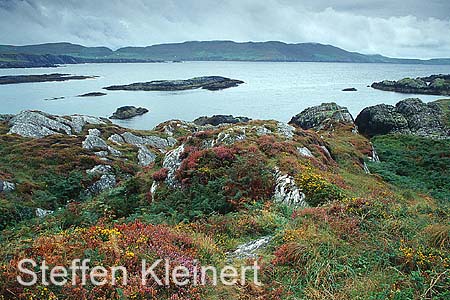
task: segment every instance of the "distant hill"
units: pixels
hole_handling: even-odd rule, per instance
[[[289,44],[275,41],[265,42],[251,42],[239,43],[231,41],[191,41],[182,43],[162,44],[145,47],[125,47],[114,51],[106,47],[86,47],[69,43],[56,43],[22,46],[0,45],[0,63],[2,55],[15,55],[19,54],[69,56],[80,62],[110,62],[173,61],[278,61],[301,62],[338,62],[361,63],[389,63],[412,64],[450,64],[450,59],[437,59],[427,60],[391,58],[379,55],[366,55],[355,52],[350,52],[334,46],[315,43],[309,43]]]

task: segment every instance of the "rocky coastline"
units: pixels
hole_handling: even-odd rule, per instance
[[[405,78],[398,81],[393,81],[387,80],[380,82],[376,82],[371,85],[372,88],[385,91],[389,91],[408,94],[415,94],[438,95],[446,96],[450,95],[450,75],[445,75],[441,74],[439,75],[432,75],[427,77],[409,78]]]

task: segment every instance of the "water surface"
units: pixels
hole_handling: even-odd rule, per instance
[[[79,114],[108,117],[120,106],[128,105],[141,106],[149,109],[150,113],[125,121],[115,120],[114,122],[123,126],[139,129],[150,129],[161,122],[172,119],[192,120],[200,116],[216,114],[230,114],[260,119],[274,119],[287,122],[293,116],[307,107],[333,101],[348,108],[355,117],[365,107],[381,103],[392,104],[409,97],[418,97],[427,102],[443,97],[424,95],[409,95],[375,90],[367,86],[373,82],[386,79],[395,80],[406,77],[415,77],[450,72],[449,66],[335,63],[310,63],[234,62],[187,62],[183,63],[127,64],[96,64],[70,65],[58,68],[18,69],[0,69],[0,75],[60,73],[67,73],[77,75],[99,75],[97,79],[61,82],[31,83],[12,85],[0,85],[0,113],[15,113],[27,109],[34,109],[62,115]],[[186,79],[197,76],[218,75],[242,80],[246,83],[238,87],[220,91],[197,90],[174,92],[116,91],[106,91],[101,89],[105,86],[163,79]],[[77,95],[96,91],[103,91],[109,95],[101,97],[79,98]],[[342,92],[341,89],[350,87],[358,88],[358,92]],[[56,98],[61,97],[65,99],[49,101],[44,99]]]

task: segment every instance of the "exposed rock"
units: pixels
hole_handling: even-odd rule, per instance
[[[229,257],[234,258],[240,259],[255,258],[257,257],[257,252],[267,247],[272,240],[274,236],[266,236],[259,239],[240,245],[236,248],[236,250],[231,253],[229,253]]]
[[[36,218],[37,217],[42,219],[43,218],[44,218],[49,215],[54,213],[54,211],[50,210],[46,210],[41,208],[37,208],[35,211]]]
[[[121,135],[117,134],[115,134],[111,135],[108,139],[110,141],[116,144],[121,145],[124,143],[125,143],[125,141]]]
[[[173,146],[176,144],[176,140],[172,138],[168,138],[166,139],[156,136],[138,136],[133,134],[129,132],[124,132],[122,136],[125,142],[136,146],[141,145],[147,145],[160,149],[165,149]]]
[[[104,140],[100,137],[101,132],[97,129],[90,129],[88,134],[85,139],[82,143],[82,147],[85,149],[92,150],[108,150],[108,146]]]
[[[308,108],[303,111],[292,118],[289,124],[293,124],[298,126],[304,129],[314,129],[319,130],[330,127],[337,123],[349,124],[353,124],[354,121],[352,116],[346,107],[342,107],[334,103],[322,103],[321,105]]]
[[[107,148],[109,152],[112,156],[119,157],[123,154],[118,150],[110,146],[107,147],[109,148]]]
[[[0,121],[3,122],[8,122],[15,116],[12,114],[0,114]]]
[[[9,121],[10,129],[9,134],[17,134],[26,137],[37,138],[41,138],[49,135],[58,134],[65,134],[70,135],[72,131],[71,127],[58,121],[52,116],[43,112],[35,111],[23,111],[15,116]]]
[[[108,95],[106,93],[100,92],[91,92],[89,93],[78,95],[78,97],[96,97]]]
[[[95,154],[95,155],[102,158],[106,158],[109,154],[109,152],[107,151],[98,151],[93,153]]]
[[[444,113],[439,105],[435,103],[424,104],[420,99],[406,99],[398,103],[394,106],[382,104],[366,108],[358,115],[355,122],[360,133],[369,137],[391,133],[410,133],[425,136],[449,136],[448,129],[443,121]]]
[[[156,155],[149,150],[145,145],[139,145],[138,148],[138,156],[139,165],[142,166],[147,166],[154,162],[156,158]]]
[[[142,115],[148,112],[149,112],[149,110],[145,108],[140,107],[136,108],[135,106],[125,106],[118,108],[114,114],[109,118],[112,119],[128,119],[132,118],[136,116]]]
[[[193,123],[199,126],[203,126],[208,125],[217,126],[221,124],[230,124],[245,123],[250,121],[252,119],[245,117],[234,117],[231,115],[213,115],[212,117],[202,116],[193,121]]]
[[[342,91],[347,92],[355,92],[358,90],[355,88],[345,88],[343,89],[342,90]]]
[[[105,174],[101,176],[99,180],[95,182],[92,186],[87,189],[88,193],[95,195],[99,194],[104,191],[112,188],[116,186],[116,179],[115,175],[109,174]]]
[[[236,126],[227,129],[219,133],[214,145],[221,145],[219,144],[231,145],[235,143],[237,141],[241,141],[246,140],[247,136],[246,137],[246,132],[247,128],[244,126]]]
[[[98,165],[87,171],[85,172],[89,175],[95,175],[99,174],[100,175],[109,174],[113,173],[113,169],[111,166],[107,165]]]
[[[182,162],[182,158],[181,158],[184,151],[184,144],[183,144],[177,148],[166,153],[166,154],[163,161],[163,167],[168,169],[168,175],[166,179],[166,183],[171,186],[174,187],[178,185],[178,182],[175,177],[176,177],[176,172],[179,168]]]
[[[297,147],[297,149],[300,155],[307,157],[314,157],[314,156],[310,150],[306,147]]]
[[[272,131],[264,126],[260,126],[256,127],[256,133],[258,136],[262,136],[272,134]]]
[[[0,192],[4,192],[6,193],[11,192],[15,190],[15,184],[7,181],[0,180]]]
[[[363,164],[363,169],[366,174],[370,174],[370,171],[365,161]]]
[[[70,135],[73,133],[80,133],[86,124],[93,124],[97,125],[102,124],[106,124],[105,119],[95,117],[78,115],[69,116],[65,117],[55,116],[39,111],[23,111],[16,115],[9,120],[10,129],[9,134],[17,134],[25,137],[40,138],[50,135],[57,134],[65,134]]]
[[[288,124],[282,122],[278,122],[277,125],[278,133],[284,137],[288,139],[292,139],[294,135],[295,129],[294,127]]]
[[[274,201],[277,202],[283,203],[290,206],[301,206],[303,207],[308,206],[305,200],[306,198],[305,194],[296,186],[294,178],[287,174],[282,174],[277,168],[275,171],[275,179],[276,183],[274,195]]]
[[[186,80],[164,80],[147,82],[135,83],[127,85],[119,85],[106,87],[103,89],[110,90],[152,91],[175,91],[197,89],[201,88],[213,91],[214,90],[219,90],[238,86],[245,82],[238,80],[217,76],[206,76],[204,77],[198,77]]]
[[[405,78],[398,81],[391,81],[387,80],[380,82],[376,82],[371,85],[371,87],[377,89],[387,91],[391,91],[403,93],[414,94],[444,95],[450,95],[450,75],[444,75],[432,75],[427,77],[409,78]]]

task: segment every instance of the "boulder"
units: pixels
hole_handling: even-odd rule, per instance
[[[274,236],[267,236],[260,238],[238,246],[235,251],[231,252],[228,256],[232,258],[243,259],[253,258],[253,259],[257,257],[257,252],[261,250],[266,248],[272,240]]]
[[[314,129],[318,130],[328,128],[333,125],[338,123],[345,124],[353,124],[354,122],[353,118],[346,107],[342,107],[334,103],[324,103],[320,105],[308,108],[304,110],[300,113],[293,117],[289,123],[296,125],[304,129]]]
[[[104,140],[100,137],[101,132],[97,129],[90,129],[86,138],[82,143],[82,147],[85,149],[92,150],[108,150],[108,146]]]
[[[275,179],[276,183],[274,195],[274,201],[285,204],[290,206],[303,207],[308,206],[305,200],[306,198],[305,194],[298,188],[293,177],[287,174],[283,174],[277,169],[275,169]]]
[[[50,210],[46,210],[41,208],[37,208],[35,211],[35,213],[36,217],[41,218],[39,219],[45,218],[45,217],[54,213],[54,211]]]
[[[294,127],[288,124],[282,122],[278,122],[277,125],[278,134],[279,134],[285,138],[288,139],[292,139],[294,135],[295,129]]]
[[[166,180],[166,182],[168,185],[173,187],[178,186],[178,182],[176,179],[176,172],[179,168],[182,162],[182,155],[184,152],[184,144],[183,144],[177,148],[166,153],[166,154],[163,161],[163,168],[169,169],[168,170],[168,174]]]
[[[109,165],[97,165],[91,169],[86,171],[87,174],[90,175],[100,175],[109,174],[113,173],[113,168]]]
[[[15,190],[15,184],[7,181],[0,180],[0,192],[2,192],[6,193],[11,192]]]
[[[101,176],[99,180],[94,183],[93,185],[88,188],[87,193],[95,195],[99,194],[104,191],[115,187],[117,183],[115,175],[111,174],[105,174]]]
[[[250,121],[252,119],[245,117],[234,117],[231,115],[213,115],[212,117],[202,116],[193,121],[193,123],[199,126],[203,126],[208,125],[217,126],[221,124],[228,124],[245,123]]]
[[[109,118],[112,119],[128,119],[132,118],[136,116],[142,115],[148,112],[149,112],[149,110],[145,108],[132,106],[125,106],[118,108],[114,114]]]
[[[411,98],[400,101],[396,106],[382,104],[365,108],[358,116],[355,121],[360,133],[366,136],[371,137],[378,135],[393,133],[409,133],[424,136],[448,136],[448,131],[443,120],[444,118],[444,112],[438,104],[434,103],[424,103],[419,99],[415,99]]]
[[[163,138],[156,136],[141,136],[133,135],[135,134],[128,132],[126,132],[121,135],[125,142],[136,146],[141,145],[147,145],[160,149],[165,149],[173,146],[176,144],[176,140],[172,138]]]

